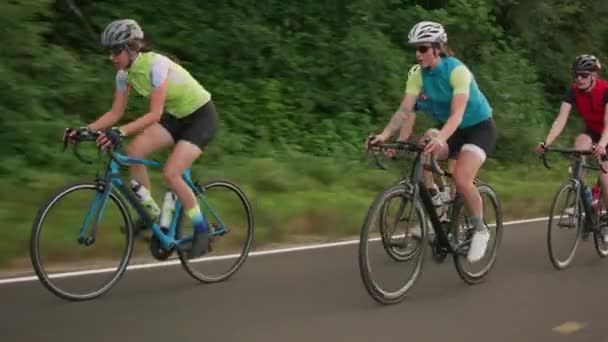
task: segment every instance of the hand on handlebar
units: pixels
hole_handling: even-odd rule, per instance
[[[603,157],[606,153],[606,146],[596,145],[595,144],[593,151],[593,155],[598,158],[599,158]]]
[[[66,128],[63,135],[64,147],[67,147],[68,142],[69,143],[75,143],[79,137],[87,137],[93,135],[93,131],[92,133],[85,125],[85,127],[81,127],[77,129],[71,128]]]
[[[97,144],[103,151],[118,144],[124,139],[125,135],[119,128],[115,127],[108,129],[104,132],[100,132],[97,137]]]
[[[373,134],[369,136],[366,140],[365,145],[365,150],[368,151],[369,147],[386,142],[386,141],[390,137],[388,137],[381,133],[382,134],[373,135]]]
[[[64,139],[75,140],[77,137],[82,136],[86,136],[94,134],[85,126],[76,129],[74,128],[66,128],[64,134]]]
[[[425,138],[426,143],[424,152],[427,153],[435,155],[439,153],[444,149],[446,145],[446,141],[443,139],[436,136],[432,137],[428,137],[426,140]]]
[[[535,150],[538,155],[541,156],[545,153],[546,149],[549,146],[542,142],[538,144]]]

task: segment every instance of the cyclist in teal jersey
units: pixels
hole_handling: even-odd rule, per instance
[[[143,32],[138,23],[130,19],[112,21],[105,29],[101,36],[102,45],[110,52],[110,59],[118,71],[116,77],[116,87],[111,109],[85,128],[92,132],[102,131],[96,143],[104,149],[115,145],[128,136],[136,136],[126,147],[127,154],[137,158],[144,158],[155,151],[174,146],[163,168],[163,179],[181,201],[187,214],[191,218],[194,228],[192,247],[188,257],[197,257],[205,254],[208,249],[208,236],[209,226],[202,214],[194,194],[182,178],[183,171],[189,168],[216,134],[218,122],[218,117],[209,92],[183,68],[165,56],[148,50],[145,46]],[[131,89],[149,99],[149,111],[137,119],[118,127],[113,126],[123,116]],[[134,165],[130,167],[131,177],[147,188],[152,189],[145,165]],[[157,209],[156,203],[151,203]]]
[[[406,140],[411,133],[415,120],[414,108],[424,112],[439,122],[439,129],[428,130],[427,135],[430,139],[424,152],[437,155],[441,159],[448,159],[448,170],[453,173],[456,189],[463,197],[472,222],[476,229],[467,257],[470,262],[477,262],[484,256],[490,235],[482,220],[482,199],[473,182],[474,178],[486,159],[494,150],[496,142],[496,133],[490,105],[478,86],[472,74],[462,62],[454,57],[447,45],[447,34],[441,24],[424,20],[416,25],[409,31],[408,42],[415,46],[417,64],[410,69],[404,96],[399,108],[381,134],[375,135],[368,144],[383,143],[400,130],[400,140]],[[432,182],[427,182],[427,186],[431,186]]]

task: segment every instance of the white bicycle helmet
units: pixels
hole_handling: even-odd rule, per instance
[[[441,24],[435,22],[427,21],[422,21],[413,26],[408,35],[408,41],[410,44],[427,43],[437,43],[442,44],[447,42],[447,34],[445,30]]]
[[[137,22],[131,19],[122,19],[111,22],[105,29],[101,36],[101,42],[104,47],[110,47],[125,44],[137,39],[144,39],[144,34]]]

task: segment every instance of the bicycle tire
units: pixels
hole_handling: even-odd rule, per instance
[[[110,193],[109,200],[116,204],[124,221],[124,231],[126,235],[127,246],[122,255],[121,260],[114,274],[107,283],[97,290],[84,294],[77,294],[71,293],[60,288],[53,282],[45,270],[41,262],[40,245],[40,236],[44,221],[50,211],[61,199],[70,194],[80,190],[90,190],[99,191],[100,182],[77,182],[66,185],[55,192],[39,209],[33,225],[30,240],[30,259],[35,272],[42,285],[52,293],[61,298],[72,301],[84,301],[99,297],[115,285],[125,272],[132,254],[133,248],[133,234],[131,217],[127,208],[122,198],[113,192]]]
[[[608,219],[607,214],[601,214],[605,209],[602,203],[602,193],[600,193],[598,201],[598,206],[595,225],[598,229],[594,233],[594,243],[596,251],[600,258],[604,258],[608,256],[608,244],[604,240],[604,230],[608,228]]]
[[[365,288],[369,295],[376,301],[385,305],[394,304],[403,301],[417,280],[421,272],[425,255],[426,241],[427,221],[423,209],[419,200],[413,197],[412,193],[406,186],[398,185],[389,188],[378,194],[368,211],[361,230],[358,254],[360,275]],[[382,212],[387,200],[393,196],[403,196],[409,199],[413,204],[420,223],[420,228],[421,234],[415,267],[409,278],[403,286],[396,291],[390,292],[383,289],[373,278],[373,274],[368,257],[369,253],[368,246],[368,240],[370,236],[370,231],[376,221],[378,223],[377,212]]]
[[[558,189],[555,195],[551,206],[548,225],[547,241],[549,256],[552,265],[558,270],[566,269],[571,263],[575,257],[575,253],[579,245],[583,225],[580,198],[575,185],[572,181],[568,181]],[[561,213],[556,213],[556,206],[561,195],[568,190],[568,195],[574,194],[575,197],[574,202],[573,216],[575,216],[572,222],[575,226],[574,228],[576,231],[574,244],[568,253],[568,257],[564,260],[559,260],[555,254],[556,250],[552,243],[552,238],[554,234],[553,224],[556,222],[556,216],[558,223],[561,218]]]
[[[386,252],[393,260],[401,262],[405,262],[411,259],[411,257],[415,256],[415,251],[408,253],[404,253],[394,246],[390,246],[390,242],[391,238],[393,232],[389,232],[388,222],[385,214],[387,211],[387,203],[384,203],[381,209],[382,215],[379,216],[379,220],[381,235],[381,239],[383,247]],[[411,189],[411,185],[404,183],[400,183],[400,185],[403,185]]]
[[[245,243],[236,259],[235,263],[230,267],[228,271],[220,275],[211,276],[203,274],[195,269],[188,258],[186,250],[178,248],[178,252],[179,258],[183,267],[189,275],[201,282],[206,283],[215,283],[223,281],[229,278],[243,265],[247,258],[252,247],[254,235],[254,221],[253,212],[250,204],[244,192],[234,183],[224,180],[216,180],[207,182],[202,185],[196,185],[196,191],[197,197],[201,196],[209,190],[218,187],[227,189],[236,194],[245,210],[245,216],[247,223]],[[176,239],[181,238],[183,234],[182,229],[179,223],[176,232]],[[180,214],[180,221],[184,218],[183,208]]]

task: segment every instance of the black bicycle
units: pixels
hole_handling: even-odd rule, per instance
[[[373,299],[383,304],[395,304],[404,299],[420,275],[427,245],[431,247],[433,259],[439,263],[444,261],[448,254],[452,254],[458,274],[468,284],[480,283],[487,275],[495,262],[502,235],[503,222],[501,205],[495,192],[490,186],[476,179],[475,184],[482,197],[484,208],[483,216],[485,224],[491,235],[484,258],[472,264],[466,258],[470,243],[475,230],[463,208],[464,203],[462,197],[457,194],[439,204],[433,202],[432,198],[424,182],[423,170],[427,170],[440,177],[442,193],[452,188],[451,184],[447,184],[446,179],[451,180],[452,175],[442,170],[434,157],[424,154],[424,144],[409,142],[398,142],[370,146],[379,167],[384,168],[378,157],[382,150],[390,150],[415,153],[413,167],[409,176],[378,194],[367,213],[361,232],[359,248],[359,260],[360,274],[366,289]],[[402,272],[404,263],[413,262],[413,270],[399,285],[389,288],[381,283],[382,271],[375,272],[370,257],[384,255],[383,265],[390,264],[391,272],[385,272],[392,281],[395,277],[395,272]],[[427,234],[429,224],[437,237],[429,241]],[[381,253],[371,250],[379,241],[382,245]],[[373,231],[378,226],[378,232]]]
[[[591,233],[594,237],[595,249],[601,258],[608,256],[608,244],[604,238],[605,229],[608,229],[608,218],[604,205],[600,199],[597,206],[593,206],[589,196],[584,194],[590,191],[583,178],[583,169],[597,170],[607,173],[600,163],[596,165],[588,164],[585,157],[592,154],[592,150],[579,150],[571,148],[547,147],[541,157],[545,166],[550,169],[546,156],[549,151],[568,155],[574,158],[574,162],[570,178],[558,189],[550,209],[547,240],[550,260],[554,267],[559,270],[567,268],[573,260],[581,238],[586,241]],[[558,236],[562,232],[564,236],[571,235],[568,243],[563,248],[559,243]]]

